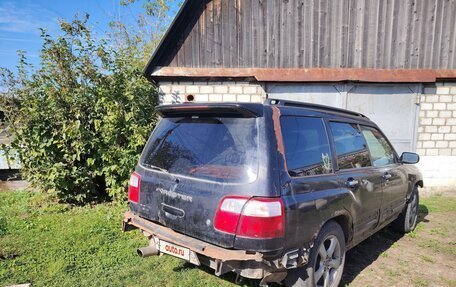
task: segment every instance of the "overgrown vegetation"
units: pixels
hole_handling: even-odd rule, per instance
[[[40,67],[34,67],[28,62],[25,54],[21,52],[18,70],[14,72],[2,69],[0,73],[0,108],[14,137],[9,148],[17,151],[21,162],[23,176],[41,190],[56,195],[65,202],[81,203],[111,199],[124,199],[126,183],[147,138],[156,123],[154,108],[158,102],[157,89],[142,76],[142,71],[167,22],[165,21],[170,1],[158,0],[144,1],[145,13],[138,15],[134,28],[118,19],[111,23],[111,29],[105,39],[98,38],[91,32],[88,14],[72,21],[60,21],[61,35],[55,38],[42,30],[41,38],[43,43],[40,55]],[[131,5],[136,0],[121,1],[123,5]]]

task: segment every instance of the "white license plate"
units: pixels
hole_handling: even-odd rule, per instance
[[[190,261],[190,250],[187,248],[182,247],[162,240],[159,240],[159,248],[160,252],[168,254],[185,260]]]

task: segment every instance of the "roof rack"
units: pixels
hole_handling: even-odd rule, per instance
[[[350,115],[354,116],[361,117],[368,119],[365,115],[360,113],[351,111],[344,109],[337,108],[329,106],[310,103],[304,102],[300,102],[292,101],[277,99],[268,99],[267,102],[271,105],[288,106],[293,107],[297,107],[315,109],[322,111],[328,111],[337,113]]]

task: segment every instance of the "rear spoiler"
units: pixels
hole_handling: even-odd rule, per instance
[[[163,117],[179,117],[192,115],[205,116],[216,116],[235,117],[250,118],[261,117],[263,114],[263,105],[258,103],[185,103],[183,104],[161,105],[156,107],[156,111]]]

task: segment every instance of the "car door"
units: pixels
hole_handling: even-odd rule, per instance
[[[361,126],[362,133],[367,143],[372,161],[372,165],[382,174],[382,197],[380,222],[383,222],[389,220],[402,211],[405,203],[406,194],[408,189],[407,182],[407,178],[405,172],[401,169],[395,152],[392,146],[380,130],[374,127],[365,126]]]
[[[354,238],[368,232],[376,227],[379,219],[382,194],[382,173],[372,166],[368,148],[365,140],[357,124],[348,122],[338,122],[330,121],[329,126],[333,139],[337,165],[337,172],[342,188],[352,195],[353,199],[350,208],[353,216],[354,232]]]

